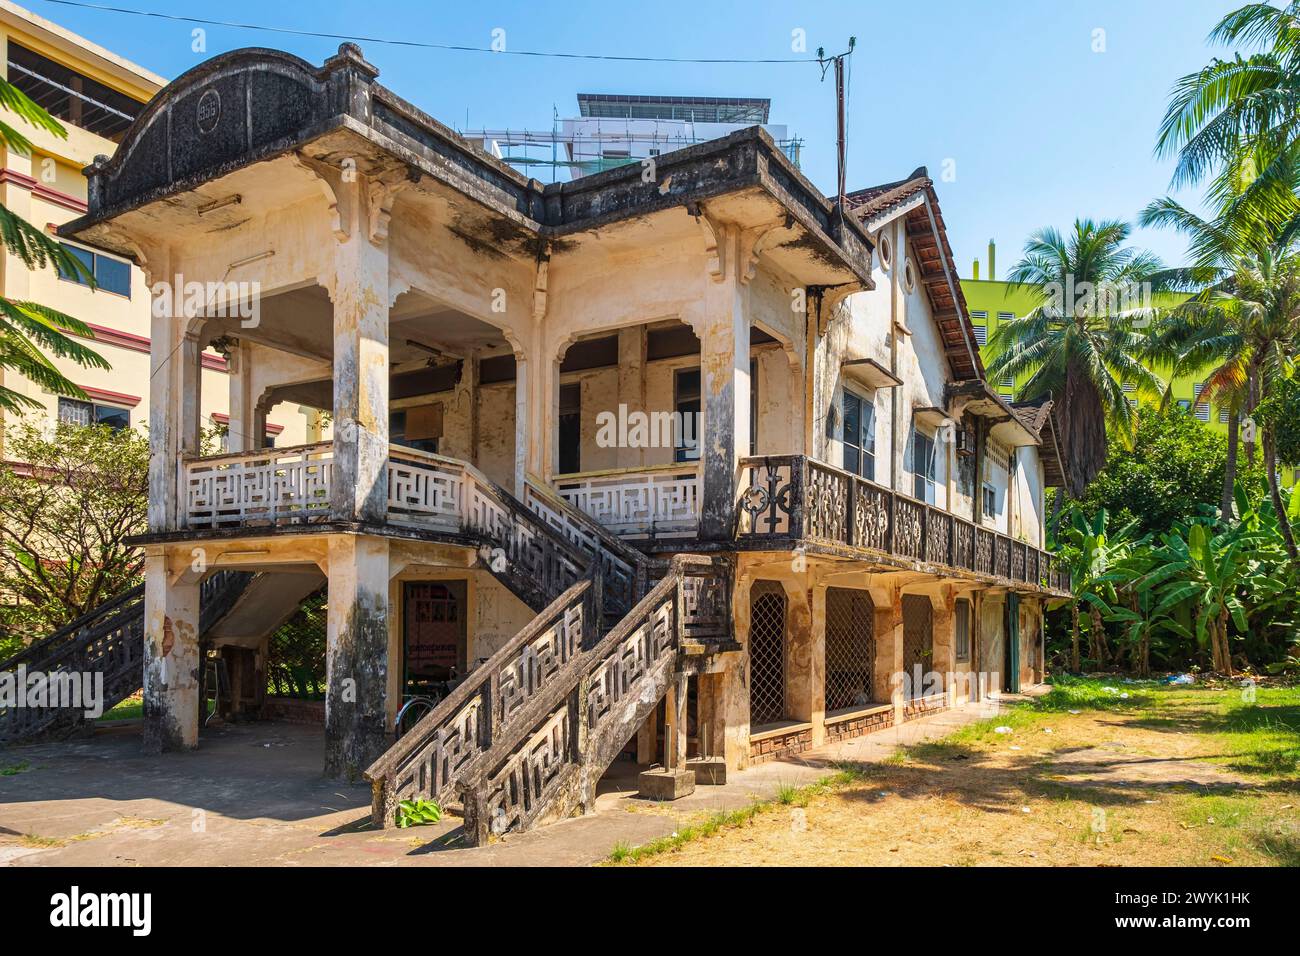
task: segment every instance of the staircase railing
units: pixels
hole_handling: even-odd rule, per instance
[[[587,574],[591,557],[562,533],[468,463],[401,447],[391,447],[388,468],[388,512],[389,522],[468,536],[489,548],[484,565],[535,611],[539,611]]]
[[[563,535],[589,557],[597,557],[602,565],[604,596],[608,609],[621,617],[647,592],[653,580],[657,580],[666,570],[666,562],[657,561],[625,542],[595,519],[563,498],[541,481],[530,475],[525,482],[525,505]]]
[[[122,593],[1,663],[0,672],[24,670],[28,674],[104,674],[101,705],[105,711],[136,691],[142,686],[144,635],[144,589],[143,584]],[[84,707],[0,707],[0,741],[13,741],[85,722]],[[200,585],[200,633],[204,632],[225,614],[253,576],[247,572],[217,571]]]
[[[682,643],[689,633],[706,640],[719,638],[714,623],[721,610],[710,602],[689,599],[690,579],[717,578],[718,563],[692,554],[673,557],[668,575],[655,585],[605,637],[565,665],[521,710],[515,724],[526,732],[505,735],[477,760],[459,785],[469,841],[480,846],[489,836],[530,829],[539,823],[591,808],[599,778],[664,695],[675,672]],[[696,595],[724,593],[725,585],[695,589]]]
[[[372,820],[377,827],[392,826],[398,802],[420,796],[446,805],[458,799],[456,787],[474,761],[500,741],[518,737],[520,716],[535,696],[549,689],[568,664],[596,640],[601,588],[599,565],[594,566],[586,578],[570,587],[468,677],[364,772],[373,789]]]

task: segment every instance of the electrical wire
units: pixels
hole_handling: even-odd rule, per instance
[[[456,44],[445,44],[424,41],[350,35],[213,19],[91,3],[80,0],[45,0],[45,2],[77,8],[220,27],[284,34],[306,37],[449,51],[550,58],[630,62],[716,64],[814,64],[818,62],[815,58],[786,58],[662,57],[502,49]]]

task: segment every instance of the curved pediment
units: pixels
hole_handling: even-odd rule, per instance
[[[160,90],[131,125],[115,155],[89,166],[89,216],[94,218],[128,209],[166,193],[175,192],[275,153],[315,135],[330,120],[363,107],[367,99],[355,94],[379,75],[353,44],[345,44],[320,69],[289,53],[263,48],[246,48],[219,55],[189,70]]]

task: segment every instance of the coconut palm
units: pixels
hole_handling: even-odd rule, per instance
[[[1201,398],[1230,406],[1229,450],[1230,466],[1234,464],[1237,414],[1250,420],[1263,400],[1293,374],[1296,359],[1300,352],[1300,256],[1284,249],[1266,249],[1236,258],[1228,275],[1193,298],[1177,306],[1162,317],[1150,338],[1148,355],[1172,361],[1176,371],[1206,369]],[[1279,530],[1291,559],[1300,559],[1281,494],[1276,451],[1275,423],[1266,420],[1259,429],[1270,496],[1278,516]],[[1231,516],[1231,486],[1227,486],[1222,510],[1225,520]],[[1254,436],[1246,434],[1247,454],[1253,458]]]
[[[1177,155],[1173,186],[1193,185],[1211,176],[1210,198],[1215,207],[1231,207],[1235,216],[1289,218],[1295,214],[1300,152],[1300,0],[1278,7],[1265,3],[1250,3],[1225,15],[1210,33],[1210,42],[1241,45],[1254,50],[1244,57],[1240,51],[1228,59],[1216,58],[1198,72],[1183,77],[1176,83],[1157,141],[1157,155]]]
[[[1126,384],[1138,394],[1158,395],[1166,386],[1161,378],[1140,361],[1151,311],[1140,294],[1161,288],[1166,271],[1152,254],[1126,246],[1131,227],[1120,221],[1076,220],[1067,236],[1050,227],[1035,232],[1025,244],[1023,257],[1010,271],[1009,280],[1038,294],[1040,303],[1026,315],[1001,323],[989,342],[993,358],[989,371],[993,377],[1027,377],[1020,398],[1031,401],[1050,393],[1054,398],[1070,452],[1065,489],[1076,499],[1106,461],[1107,426],[1125,439],[1131,433],[1134,414]],[[1059,490],[1055,509],[1059,510],[1062,495]],[[1126,301],[1134,291],[1139,302]]]
[[[84,398],[84,392],[57,369],[47,353],[73,361],[84,367],[110,368],[109,364],[95,352],[68,336],[93,337],[93,331],[82,321],[34,302],[0,297],[0,369],[12,369],[42,388],[58,394]],[[80,276],[93,286],[93,280],[82,262],[38,228],[0,204],[0,243],[30,270],[54,266],[64,274]],[[0,106],[31,126],[64,138],[67,130],[9,82],[0,77]],[[38,401],[0,384],[0,409],[16,413],[42,406]],[[31,154],[32,143],[20,130],[0,120],[0,143],[17,153]]]
[[[1199,374],[1204,382],[1199,398],[1228,409],[1228,450],[1221,501],[1221,515],[1225,522],[1232,518],[1241,418],[1253,415],[1265,395],[1258,376],[1252,378],[1251,357],[1268,349],[1255,338],[1259,330],[1237,325],[1235,320],[1248,318],[1245,312],[1204,307],[1218,295],[1232,292],[1238,271],[1252,272],[1257,265],[1286,257],[1300,235],[1300,215],[1280,222],[1241,215],[1241,208],[1228,203],[1213,220],[1205,219],[1168,197],[1153,202],[1140,214],[1141,225],[1171,228],[1187,236],[1193,265],[1169,272],[1169,285],[1198,293],[1196,300],[1163,313],[1149,342],[1147,358],[1171,367],[1174,375]],[[1247,458],[1254,460],[1254,438],[1248,434],[1246,442]]]

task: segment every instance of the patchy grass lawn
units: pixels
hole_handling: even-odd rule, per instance
[[[811,787],[783,789],[776,800],[690,822],[672,836],[642,847],[617,846],[609,862],[646,865],[976,865],[1197,866],[1300,865],[1300,688],[1259,688],[1250,702],[1239,688],[1170,687],[1158,684],[1077,680],[1059,684],[1049,693],[1002,716],[968,726],[943,740],[901,748],[887,762],[847,766]]]

